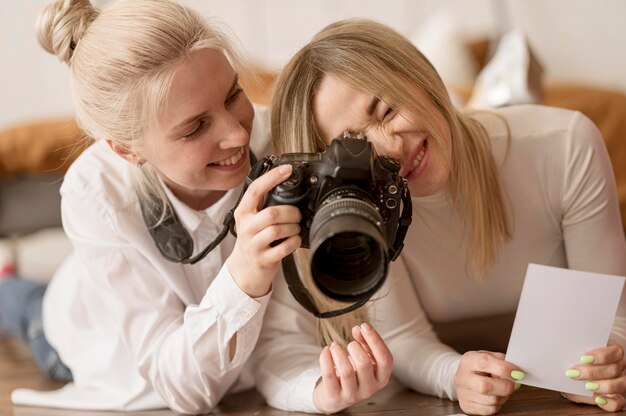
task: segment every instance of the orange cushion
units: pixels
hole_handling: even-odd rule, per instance
[[[81,143],[81,139],[85,137],[71,117],[52,120],[26,123],[9,128],[0,132],[0,180],[8,177],[32,174],[57,174],[62,175],[84,147]]]

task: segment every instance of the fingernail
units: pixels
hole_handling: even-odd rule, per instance
[[[595,391],[599,389],[599,384],[595,382],[587,382],[585,385],[585,389],[589,390],[590,391]]]
[[[519,383],[515,383],[514,388],[515,392],[516,391],[520,388],[521,388],[521,384]]]
[[[570,378],[576,378],[580,377],[580,371],[578,370],[572,369],[568,369],[565,373],[566,376]]]
[[[595,361],[595,357],[592,355],[584,355],[580,357],[580,363],[585,364],[591,364]]]
[[[284,165],[280,165],[278,168],[279,173],[284,174],[285,174],[291,171],[292,170],[292,166],[289,164],[282,164]]]
[[[597,396],[595,399],[595,403],[599,405],[603,405],[607,404],[607,400],[604,398],[600,396]]]
[[[366,333],[370,333],[374,330],[373,329],[368,323],[362,323],[361,325],[361,329]]]
[[[519,380],[523,380],[525,378],[525,374],[521,371],[517,370],[513,370],[510,375],[511,375],[512,378],[519,381]]]

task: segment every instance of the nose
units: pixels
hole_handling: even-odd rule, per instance
[[[217,130],[220,138],[220,148],[225,149],[247,145],[249,141],[249,133],[251,126],[244,125],[244,123],[232,114],[228,112],[224,112],[222,117],[221,117],[219,129]]]
[[[403,142],[402,138],[393,134],[373,131],[368,131],[366,135],[368,139],[373,145],[378,155],[385,155],[398,160],[402,160],[403,150]]]

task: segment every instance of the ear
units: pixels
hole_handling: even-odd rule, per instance
[[[134,165],[140,165],[146,162],[142,159],[141,156],[132,151],[125,147],[115,143],[111,139],[107,139],[106,141],[111,150],[126,160]]]

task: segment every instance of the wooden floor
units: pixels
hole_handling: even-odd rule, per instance
[[[29,352],[21,344],[0,335],[0,416],[117,416],[126,414],[134,416],[172,416],[176,414],[168,410],[130,413],[114,412],[69,411],[61,409],[30,408],[11,405],[10,394],[13,389],[20,387],[47,390],[59,387],[63,384],[53,382],[42,376],[32,360]],[[395,386],[390,388],[340,414],[358,416],[369,416],[380,415],[445,416],[463,414],[457,404],[446,400],[422,395]],[[559,393],[523,386],[503,408],[500,414],[505,415],[528,416],[561,415],[565,416],[582,415],[607,415],[596,406],[576,405],[562,398]],[[254,391],[227,397],[212,414],[236,416],[251,415],[259,416],[298,415],[273,409],[264,404],[263,399]]]

